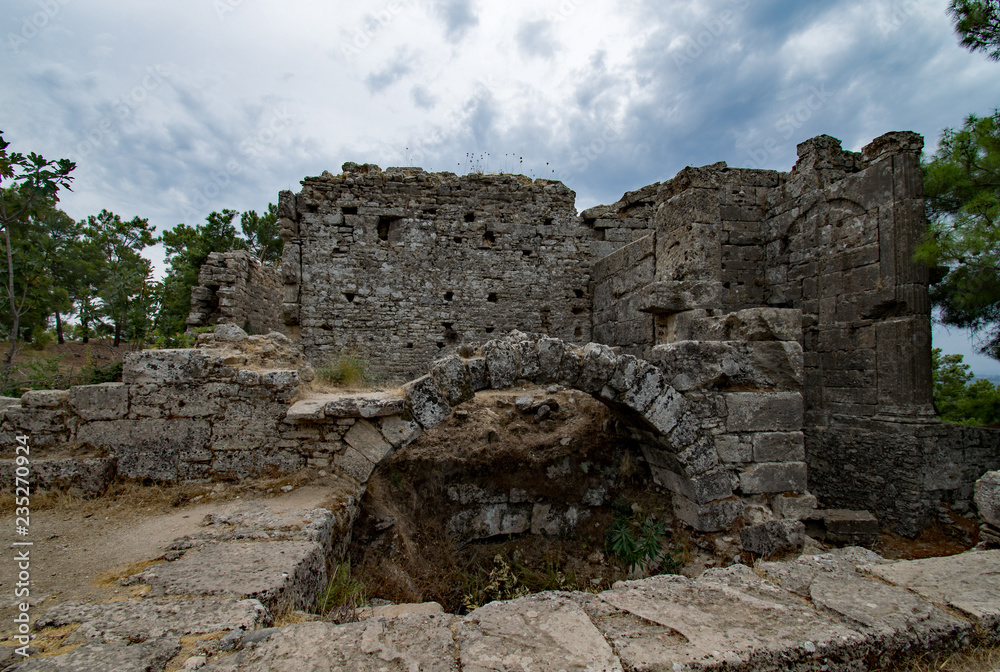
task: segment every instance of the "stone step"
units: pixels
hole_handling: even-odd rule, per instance
[[[64,492],[86,498],[93,498],[102,495],[117,475],[117,459],[113,457],[59,457],[55,458],[34,458],[30,460],[28,481],[32,492],[41,491],[51,491]],[[15,459],[2,459],[0,465],[0,492],[14,492],[16,472],[19,466]]]
[[[759,575],[744,565],[708,571],[696,580],[678,576],[660,576],[619,583],[605,593],[542,593],[510,601],[490,603],[464,617],[446,614],[414,614],[337,626],[323,622],[292,625],[275,630],[265,641],[207,665],[205,672],[267,672],[295,668],[321,671],[385,669],[388,660],[404,669],[476,672],[527,668],[538,671],[633,670],[849,670],[866,669],[869,662],[928,652],[962,649],[1000,635],[1000,590],[994,577],[1000,569],[1000,550],[924,561],[889,562],[864,549],[853,548],[785,563],[763,563]],[[936,599],[961,611],[952,615],[908,589],[936,582]],[[955,576],[948,579],[946,567],[955,569]],[[889,583],[867,576],[876,573]]]

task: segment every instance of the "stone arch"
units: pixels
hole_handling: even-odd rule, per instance
[[[429,373],[402,386],[402,396],[354,395],[340,408],[333,409],[333,415],[358,418],[344,436],[347,451],[336,461],[341,471],[364,483],[396,452],[451,415],[454,409],[483,390],[511,388],[518,379],[541,385],[557,384],[589,394],[606,405],[640,443],[648,459],[655,448],[664,486],[691,497],[700,503],[732,495],[728,475],[722,474],[724,486],[698,489],[696,475],[718,465],[713,441],[703,436],[702,419],[690,402],[669,383],[661,368],[631,355],[616,354],[611,347],[593,342],[579,347],[563,341],[514,331],[505,338],[488,341],[469,356],[451,355],[432,363]],[[332,415],[328,402],[325,413]]]

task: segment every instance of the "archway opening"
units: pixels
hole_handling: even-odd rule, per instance
[[[448,418],[382,464],[369,481],[349,549],[353,576],[363,582],[367,599],[394,603],[439,602],[447,612],[464,613],[487,602],[545,590],[606,590],[617,580],[680,570],[690,551],[688,535],[673,526],[670,493],[654,483],[638,445],[617,435],[613,414],[602,404],[583,392],[557,387],[525,387],[479,393]],[[629,544],[647,547],[638,557],[627,554]]]

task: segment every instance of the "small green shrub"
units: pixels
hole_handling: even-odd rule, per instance
[[[607,552],[621,561],[631,571],[648,563],[659,565],[659,570],[665,573],[676,573],[683,564],[683,550],[676,545],[667,545],[666,540],[667,533],[663,522],[649,515],[640,521],[634,516],[628,517],[625,512],[631,513],[631,509],[616,501],[612,506],[616,515],[605,534],[605,547]]]
[[[123,362],[116,362],[102,366],[89,365],[81,370],[78,384],[83,385],[88,385],[122,381]]]
[[[367,601],[363,583],[352,577],[350,563],[346,561],[335,565],[326,588],[319,601],[318,610],[321,615],[334,622],[352,622],[358,620],[357,611],[364,606]]]
[[[354,351],[342,353],[335,358],[320,366],[315,369],[317,379],[328,384],[341,387],[359,387],[371,384],[373,380],[369,370],[370,366],[369,362]]]

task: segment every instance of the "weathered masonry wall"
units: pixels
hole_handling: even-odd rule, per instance
[[[190,327],[203,327],[218,324],[232,324],[254,334],[265,334],[283,327],[281,308],[282,285],[276,268],[265,266],[249,252],[240,250],[226,253],[211,253],[199,273],[198,286],[192,289],[192,304],[187,323]]]
[[[658,188],[654,233],[595,262],[595,338],[649,358],[662,344],[715,341],[728,315],[758,306],[802,311],[797,339],[803,347],[805,444],[811,485],[824,506],[868,507],[899,530],[914,531],[933,516],[940,501],[968,501],[975,474],[1000,463],[998,432],[941,426],[931,405],[930,318],[926,269],[912,261],[913,251],[925,231],[920,154],[923,139],[912,133],[890,133],[876,140],[859,153],[842,151],[838,140],[823,135],[799,145],[799,161],[790,173],[729,168],[724,164],[686,169]],[[644,284],[650,273],[650,247],[654,278]]]
[[[575,216],[574,193],[561,184],[511,176],[430,174],[418,169],[391,169],[382,173],[377,167],[345,164],[345,173],[305,179],[301,193],[281,192],[279,212],[285,243],[283,263],[285,324],[298,327],[306,357],[315,365],[352,348],[367,356],[383,376],[404,380],[426,369],[431,361],[453,351],[463,342],[481,342],[516,327],[576,342],[591,341],[590,245],[595,233]]]

